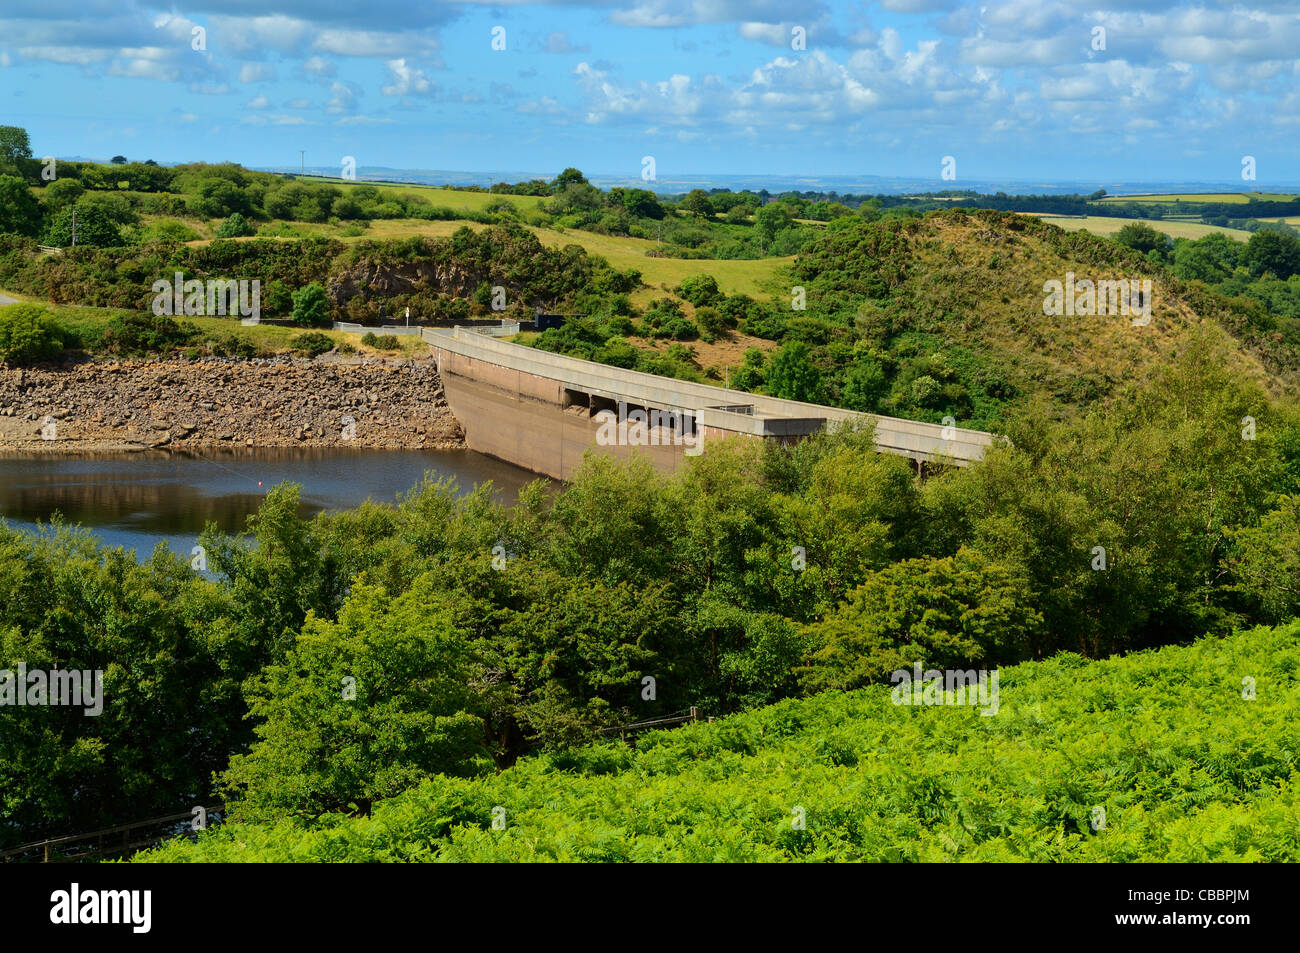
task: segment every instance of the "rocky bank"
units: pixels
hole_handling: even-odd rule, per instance
[[[149,360],[83,363],[46,368],[0,369],[0,451],[71,452],[243,446],[258,447],[350,447],[385,449],[452,449],[464,447],[463,433],[447,407],[435,364],[421,361],[349,362],[329,356],[316,360],[287,357],[263,359]]]

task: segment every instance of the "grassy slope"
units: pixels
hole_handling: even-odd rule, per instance
[[[1183,346],[1190,328],[1205,325],[1234,351],[1238,369],[1275,393],[1294,387],[1297,382],[1266,371],[1259,358],[1236,344],[1216,320],[1217,314],[1197,314],[1184,297],[1162,278],[1152,279],[1153,304],[1150,324],[1136,327],[1127,316],[1044,316],[1044,282],[1050,279],[1064,281],[1069,270],[1079,279],[1131,279],[1151,276],[1152,268],[1128,249],[1083,234],[1064,234],[1029,217],[1006,216],[1001,223],[943,212],[931,214],[905,236],[906,244],[895,259],[905,266],[905,277],[889,297],[906,318],[910,330],[930,335],[947,349],[962,349],[1015,385],[1021,394],[1044,393],[1063,405],[1084,405],[1111,392],[1121,382],[1148,380]],[[860,272],[874,266],[868,259]]]
[[[194,846],[182,842],[140,859],[166,861],[602,860],[898,860],[1171,861],[1300,860],[1300,792],[1295,771],[1300,753],[1300,622],[1090,663],[1071,655],[1001,670],[999,714],[984,718],[974,708],[894,706],[887,686],[791,701],[724,720],[643,736],[636,750],[609,743],[569,755],[528,758],[509,770],[478,780],[437,779],[379,806],[369,819],[326,818],[313,829],[232,825]],[[489,827],[496,806],[506,809],[506,830]],[[794,808],[806,810],[807,831],[793,829]],[[1242,699],[1245,676],[1255,679],[1255,700]],[[1092,831],[1096,806],[1105,810],[1105,829]]]
[[[632,296],[637,305],[643,305],[653,298],[663,296],[665,289],[677,286],[683,278],[704,273],[713,275],[722,290],[729,294],[744,293],[754,297],[763,296],[782,267],[790,263],[794,257],[771,258],[756,260],[695,260],[647,257],[646,252],[655,247],[656,242],[632,237],[602,235],[579,230],[556,231],[552,229],[524,226],[534,233],[544,245],[557,248],[576,243],[589,253],[603,257],[617,269],[636,268],[647,286]],[[464,227],[483,229],[491,226],[469,221],[428,221],[412,219],[374,220],[361,236],[347,237],[342,234],[344,227],[321,224],[291,223],[297,237],[323,236],[349,242],[368,240],[388,240],[412,236],[445,237]],[[195,245],[209,244],[211,238],[189,243]]]
[[[1240,241],[1249,240],[1251,233],[1244,230],[1218,227],[1192,222],[1151,219],[1138,219],[1098,216],[1075,217],[1067,216],[1040,215],[1041,220],[1068,230],[1082,229],[1098,235],[1110,236],[1119,232],[1125,225],[1136,222],[1146,224],[1163,233],[1175,238],[1198,239],[1215,232],[1221,232]]]
[[[1251,199],[1283,201],[1293,199],[1294,194],[1265,193],[1256,192],[1254,193],[1178,193],[1109,195],[1100,200],[1103,202],[1120,203],[1135,201],[1145,203],[1205,202],[1244,204]]]

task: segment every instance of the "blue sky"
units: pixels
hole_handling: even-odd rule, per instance
[[[1030,0],[887,0],[855,4],[790,0],[564,0],[548,3],[488,3],[411,0],[0,0],[0,123],[26,126],[36,155],[149,158],[162,162],[234,160],[250,166],[294,166],[304,148],[308,166],[338,167],[346,155],[363,167],[554,172],[571,164],[591,173],[636,177],[644,155],[654,156],[659,176],[705,174],[939,176],[943,156],[955,157],[957,178],[1053,181],[1239,181],[1243,155],[1255,156],[1259,187],[1300,181],[1300,16],[1295,3]],[[494,28],[504,28],[505,51],[492,49]],[[806,49],[791,48],[796,27],[803,30]],[[204,49],[194,50],[196,26],[206,31]],[[1105,49],[1094,49],[1097,26],[1105,30]]]

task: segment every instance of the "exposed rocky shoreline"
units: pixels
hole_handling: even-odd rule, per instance
[[[422,360],[346,361],[329,354],[317,361],[303,358],[97,361],[24,369],[0,369],[0,451],[67,453],[220,447],[351,447],[375,449],[457,449],[465,446],[463,433],[446,404],[435,364]]]

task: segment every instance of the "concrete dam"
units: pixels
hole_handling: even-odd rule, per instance
[[[996,438],[985,432],[862,413],[645,374],[510,343],[476,331],[460,327],[449,330],[422,329],[421,335],[434,351],[448,406],[464,430],[469,448],[554,478],[570,479],[588,449],[618,457],[644,456],[661,471],[670,472],[713,443],[736,436],[794,442],[841,421],[864,420],[875,422],[875,443],[881,452],[903,455],[916,461],[962,465],[980,459]]]

